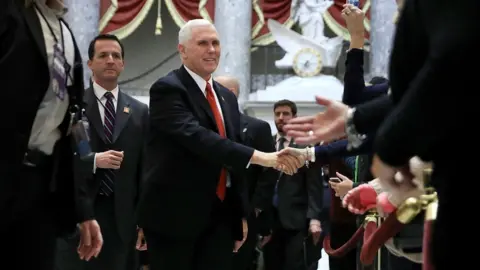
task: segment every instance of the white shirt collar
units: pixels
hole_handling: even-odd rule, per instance
[[[278,143],[281,137],[284,137],[286,141],[286,143],[290,143],[291,139],[291,137],[287,136],[281,136],[279,133],[277,133],[276,138],[276,142]]]
[[[45,12],[46,11],[51,11],[59,18],[63,17],[68,11],[68,10],[64,3],[57,0],[53,8],[50,7],[46,5],[46,0],[35,0],[35,2],[40,9]]]
[[[101,100],[103,99],[106,92],[108,92],[108,91],[94,81],[93,84],[93,89],[96,96],[99,100]],[[119,91],[118,85],[111,91],[109,91],[113,94],[114,100],[115,101],[119,100],[118,99],[118,95]]]
[[[184,65],[184,67],[186,70],[194,80],[204,95],[206,96],[206,87],[207,83],[203,78],[192,71]],[[213,80],[211,75],[208,81],[208,82],[212,87],[212,91],[213,89]]]

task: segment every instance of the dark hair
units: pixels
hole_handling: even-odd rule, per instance
[[[115,41],[120,45],[121,49],[122,60],[124,57],[124,49],[123,45],[119,39],[114,35],[108,34],[101,34],[97,36],[90,42],[88,49],[88,54],[89,60],[92,60],[94,58],[95,52],[95,45],[98,40],[110,40]]]
[[[383,83],[388,84],[389,82],[389,80],[388,79],[384,77],[376,76],[371,79],[369,83],[373,85],[380,84],[385,84]]]
[[[278,101],[274,104],[273,110],[275,111],[278,107],[286,106],[290,107],[293,116],[297,116],[297,107],[295,103],[289,100],[285,99],[282,100]]]

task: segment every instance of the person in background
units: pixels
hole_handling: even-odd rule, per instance
[[[85,161],[91,169],[89,180],[89,194],[93,204],[94,211],[102,230],[105,242],[104,247],[98,257],[88,262],[84,262],[76,258],[76,238],[59,239],[58,243],[57,268],[64,270],[73,269],[92,270],[133,270],[136,266],[129,259],[135,251],[135,242],[137,234],[134,212],[142,185],[143,171],[143,166],[148,119],[148,106],[122,92],[118,85],[118,79],[124,68],[124,54],[123,45],[115,35],[102,34],[94,38],[90,43],[88,51],[89,57],[88,65],[92,72],[92,82],[90,86],[85,92],[86,116],[90,125],[90,142],[92,150],[95,154]],[[144,249],[143,231],[138,232],[138,249]]]
[[[314,245],[307,245],[321,249],[321,244],[319,244],[321,233],[321,224],[319,220],[322,205],[323,187],[321,179],[321,171],[317,168],[304,166],[295,174],[291,176],[280,173],[277,176],[271,211],[273,220],[273,230],[271,240],[263,248],[266,270],[277,270],[281,269],[290,270],[303,270],[307,267],[305,259],[305,238],[314,243]],[[289,100],[280,100],[275,103],[273,108],[275,123],[278,132],[272,137],[278,152],[288,147],[295,148],[305,148],[297,145],[295,141],[284,132],[283,127],[289,120],[297,116],[297,107],[295,103]],[[307,238],[309,234],[312,236]]]
[[[240,270],[246,270],[253,265],[255,251],[259,234],[265,240],[271,237],[271,225],[266,217],[265,210],[270,209],[275,184],[278,172],[270,168],[266,168],[252,164],[247,170],[246,175],[247,192],[249,207],[248,206],[249,215],[247,219],[249,229],[247,238],[244,244],[233,256],[233,269]],[[242,143],[255,149],[265,152],[275,152],[275,147],[274,143],[271,139],[271,129],[269,124],[262,120],[245,115],[246,114],[240,113],[240,125]],[[215,78],[216,81],[230,90],[238,99],[239,91],[239,83],[236,78],[229,76],[220,76]]]

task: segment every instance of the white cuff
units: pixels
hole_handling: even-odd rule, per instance
[[[315,154],[315,147],[312,147],[310,148],[311,150],[310,162],[313,162],[311,163],[315,162],[316,159]]]
[[[97,153],[95,153],[94,158],[93,164],[93,168],[92,173],[95,174],[96,172],[97,167],[96,166],[96,161]]]

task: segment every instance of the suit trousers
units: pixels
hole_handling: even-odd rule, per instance
[[[283,228],[280,221],[277,209],[273,210],[274,225],[271,240],[263,247],[263,252],[266,270],[306,270],[304,251],[304,241],[307,235],[307,229],[300,230],[286,229]]]
[[[1,213],[0,232],[0,238],[7,247],[4,252],[0,253],[0,260],[5,265],[11,265],[12,269],[24,269],[51,270],[54,266],[55,245],[56,233],[53,206],[49,198],[49,186],[52,175],[49,161],[48,165],[40,167],[31,167],[22,165],[20,176],[14,184],[14,196],[8,201],[6,209]],[[12,179],[2,179],[2,181],[12,181]]]
[[[97,258],[93,258],[87,262],[79,259],[77,252],[77,246],[79,242],[79,235],[69,239],[58,239],[58,249],[56,261],[57,269],[58,270],[133,270],[133,264],[128,262],[130,261],[134,247],[133,239],[130,243],[126,243],[120,238],[116,224],[114,205],[115,195],[108,196],[98,195],[95,204],[95,216],[100,226],[104,242],[101,252]],[[132,267],[130,269],[126,266]]]
[[[145,237],[148,245],[148,253],[151,270],[232,270],[233,236],[231,220],[229,217],[228,198],[228,191],[224,203],[218,199],[213,207],[210,223],[201,234],[194,238],[188,237],[183,238],[177,236],[173,237],[167,232],[160,232],[150,228],[144,228]],[[197,226],[193,222],[190,226]]]

